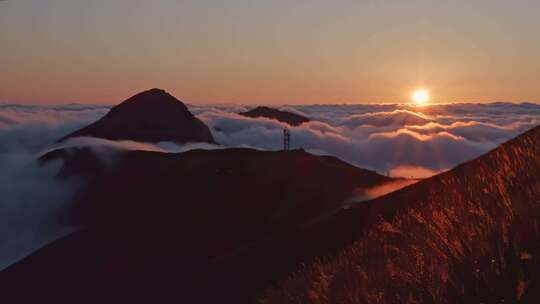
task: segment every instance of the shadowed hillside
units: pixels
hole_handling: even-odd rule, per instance
[[[260,298],[259,303],[513,303],[520,300],[536,303],[535,288],[529,288],[539,270],[536,262],[540,238],[539,224],[540,212],[540,126],[481,157],[442,174],[348,210],[341,211],[338,215],[311,227],[306,235],[325,231],[318,240],[329,247],[345,246],[337,254],[313,263],[277,285]]]
[[[57,303],[100,303],[107,301],[136,303],[191,302],[211,302],[221,299],[245,301],[252,299],[277,278],[284,278],[308,254],[302,254],[290,260],[287,248],[264,250],[262,259],[253,264],[236,264],[237,258],[257,256],[266,245],[285,238],[294,231],[335,211],[354,189],[373,187],[393,180],[370,171],[357,168],[333,157],[315,156],[300,150],[288,152],[268,152],[245,149],[197,150],[176,154],[149,152],[122,152],[109,159],[99,157],[89,149],[55,150],[41,158],[42,163],[60,157],[65,163],[58,177],[86,176],[89,180],[88,186],[73,202],[73,221],[86,228],[49,245],[0,273],[0,291],[5,299],[16,299],[25,303],[44,298]],[[289,264],[270,267],[273,257],[284,257]]]

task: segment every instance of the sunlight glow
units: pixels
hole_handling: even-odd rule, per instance
[[[415,104],[426,104],[428,101],[429,103],[429,94],[426,90],[422,89],[419,89],[415,91],[412,96],[412,99]]]

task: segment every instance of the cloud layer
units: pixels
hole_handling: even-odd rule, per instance
[[[482,154],[511,138],[540,123],[540,106],[533,104],[494,103],[490,104],[457,104],[417,107],[406,105],[321,105],[283,106],[279,108],[310,117],[312,121],[294,128],[274,120],[263,118],[249,118],[236,114],[249,108],[245,106],[189,106],[190,110],[210,126],[217,141],[224,146],[219,147],[205,144],[192,144],[180,146],[170,143],[149,144],[126,141],[111,141],[93,138],[74,138],[60,146],[90,146],[97,150],[109,152],[123,149],[180,152],[196,148],[211,149],[238,146],[269,150],[277,150],[282,148],[282,129],[290,128],[293,148],[303,148],[313,153],[334,155],[357,166],[372,169],[395,176],[422,178],[435,174]],[[55,106],[0,105],[0,269],[50,241],[75,229],[62,220],[63,211],[71,196],[85,182],[79,180],[61,181],[53,179],[60,163],[51,164],[39,169],[34,159],[46,150],[59,146],[55,141],[65,135],[102,117],[111,108],[107,106],[77,105]],[[379,195],[404,185],[399,184],[381,189],[374,189],[370,195]]]
[[[82,185],[82,181],[75,180],[63,181],[53,179],[61,163],[53,163],[41,168],[37,164],[35,160],[38,154],[61,136],[93,121],[105,113],[108,109],[104,107],[75,105],[65,106],[42,106],[0,105],[0,269],[21,258],[30,252],[52,240],[61,236],[74,229],[64,219],[64,207],[73,193]]]
[[[238,107],[191,106],[191,110],[213,129],[214,135],[220,143],[231,146],[245,145],[261,149],[280,149],[282,138],[282,128],[290,128],[292,135],[292,147],[305,149],[313,153],[334,155],[358,166],[397,176],[421,178],[443,171],[463,162],[481,155],[505,141],[540,123],[540,106],[535,104],[491,103],[493,104],[445,104],[422,107],[407,105],[322,105],[286,106],[280,108],[310,117],[315,120],[297,127],[291,127],[283,123],[264,118],[254,119],[237,115]]]

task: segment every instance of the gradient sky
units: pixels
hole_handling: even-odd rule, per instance
[[[422,86],[429,90],[434,101],[444,102],[459,101],[520,101],[540,102],[540,0],[463,0],[441,1],[414,0],[344,1],[336,0],[286,1],[278,0],[258,1],[236,0],[223,1],[107,0],[0,0],[0,102],[43,103],[116,103],[143,89],[159,87],[167,90],[182,100],[197,103],[350,103],[407,101],[414,88]]]

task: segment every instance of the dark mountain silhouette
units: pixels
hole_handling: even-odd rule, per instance
[[[44,162],[60,158],[66,162],[60,172],[60,178],[85,175],[89,179],[88,186],[73,202],[73,221],[85,229],[53,243],[0,273],[0,291],[3,300],[22,303],[43,299],[57,303],[89,302],[142,303],[177,303],[208,302],[220,300],[248,302],[276,278],[285,276],[297,262],[273,269],[266,266],[267,260],[257,260],[261,265],[254,268],[252,264],[236,266],[237,258],[252,252],[257,252],[273,240],[279,239],[337,210],[354,189],[372,187],[394,180],[370,171],[357,168],[333,157],[312,155],[301,150],[286,152],[259,151],[247,149],[197,150],[176,154],[135,151],[118,153],[113,164],[98,157],[88,149],[57,150],[43,156],[39,161]],[[270,260],[287,252],[287,248],[265,251],[265,259]],[[267,269],[258,276],[248,277],[256,268]],[[215,280],[220,277],[228,280],[223,284]]]
[[[152,89],[138,94],[113,107],[103,118],[59,140],[62,141],[72,137],[89,136],[113,140],[130,140],[148,142],[170,141],[179,143],[196,142],[216,143],[208,127],[191,113],[183,103],[163,90],[157,89]]]
[[[310,119],[301,115],[264,106],[260,106],[255,108],[248,111],[239,113],[241,115],[253,118],[263,117],[280,121],[288,124],[292,126],[298,126],[308,121],[309,123]]]

